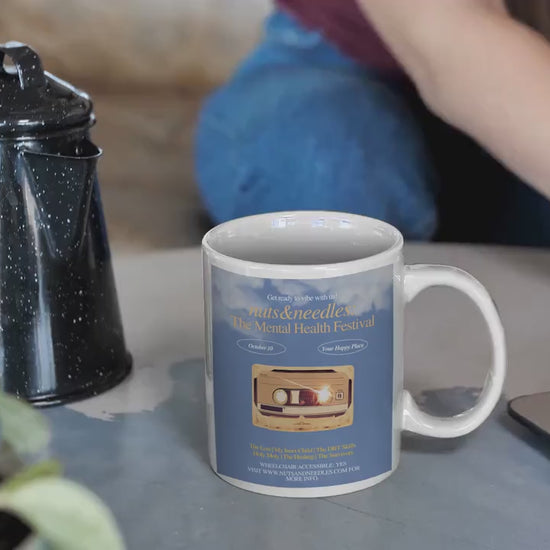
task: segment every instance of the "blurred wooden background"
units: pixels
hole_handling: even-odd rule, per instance
[[[92,94],[95,103],[98,122],[93,132],[94,139],[104,150],[100,171],[103,199],[113,248],[127,250],[174,247],[198,243],[204,228],[204,221],[193,179],[191,147],[193,126],[200,101],[206,92],[227,77],[234,66],[254,44],[261,30],[261,21],[270,8],[269,0],[2,0],[0,23],[0,42],[16,40],[30,44],[41,56],[46,69]]]
[[[173,247],[198,243],[205,225],[194,184],[191,148],[193,128],[198,107],[204,94],[227,77],[236,63],[252,48],[261,30],[261,22],[270,9],[271,0],[1,0],[0,41],[16,40],[30,44],[39,52],[47,69],[91,93],[95,102],[98,122],[93,134],[95,140],[104,150],[100,171],[105,208],[113,248],[136,249]],[[539,21],[539,27],[550,33],[550,0],[507,0],[515,12],[530,22]]]

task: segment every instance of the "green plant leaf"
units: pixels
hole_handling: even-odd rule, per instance
[[[54,550],[124,550],[124,543],[113,516],[109,510],[98,497],[87,489],[71,481],[54,477],[47,477],[33,480],[12,490],[5,491],[0,488],[0,508],[17,516]]]
[[[4,441],[0,441],[0,479],[6,479],[14,475],[24,467],[24,463],[21,457],[17,454],[13,448]]]
[[[22,542],[17,546],[17,550],[49,550],[48,545],[33,535],[28,537]]]
[[[48,477],[57,477],[61,475],[62,471],[61,465],[57,461],[49,460],[34,464],[20,471],[16,474],[6,480],[0,487],[0,493],[14,491],[32,480]]]
[[[19,454],[36,453],[43,449],[48,443],[50,439],[50,433],[48,425],[44,416],[34,409],[30,405],[23,401],[7,394],[0,392],[0,424],[2,439],[9,445]]]

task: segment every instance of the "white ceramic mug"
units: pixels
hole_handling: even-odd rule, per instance
[[[506,366],[505,338],[499,315],[486,289],[470,275],[454,267],[430,265],[403,266],[403,237],[397,229],[379,220],[343,213],[307,211],[258,215],[227,222],[209,231],[203,241],[206,330],[206,386],[210,461],[215,472],[226,481],[241,488],[265,494],[292,497],[317,497],[343,494],[369,487],[390,476],[399,463],[401,430],[442,438],[466,435],[485,421],[495,406],[503,389]],[[403,386],[403,306],[427,286],[449,286],[461,290],[477,304],[488,325],[493,351],[492,365],[476,406],[454,417],[442,418],[422,412]]]

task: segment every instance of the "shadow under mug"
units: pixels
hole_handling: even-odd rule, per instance
[[[292,497],[323,497],[353,492],[379,483],[397,468],[400,452],[400,433],[404,430],[438,438],[458,437],[473,431],[488,418],[502,392],[506,368],[506,348],[502,323],[488,291],[469,274],[455,267],[432,265],[403,265],[403,238],[398,230],[385,222],[352,214],[318,211],[264,214],[230,221],[210,230],[203,239],[203,250],[206,332],[206,390],[210,462],[217,475],[235,486],[263,494]],[[485,318],[492,343],[492,364],[477,403],[471,409],[452,417],[437,417],[422,411],[403,387],[403,307],[419,293],[430,286],[456,287],[472,299]]]

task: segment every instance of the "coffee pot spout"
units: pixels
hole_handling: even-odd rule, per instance
[[[51,257],[65,258],[72,257],[80,251],[85,237],[92,193],[96,177],[97,161],[102,151],[86,138],[78,146],[73,155],[62,155],[24,150],[18,155],[16,163],[16,175],[21,191],[21,197],[24,204],[27,227],[32,229],[36,236],[42,235]]]

